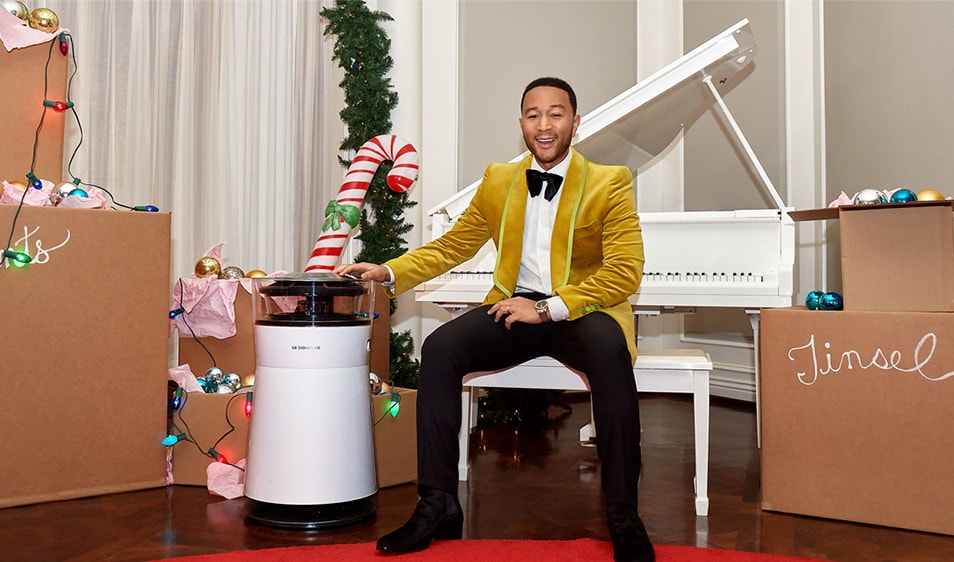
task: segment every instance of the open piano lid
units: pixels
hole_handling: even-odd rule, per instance
[[[722,102],[721,93],[729,91],[749,73],[741,74],[752,62],[756,53],[755,42],[747,19],[743,19],[672,63],[582,117],[574,147],[582,154],[593,161],[610,165],[626,165],[634,174],[673,143],[680,131],[717,103],[739,142],[743,145],[765,188],[780,210],[784,207],[778,194],[760,166]],[[460,216],[466,208],[479,184],[478,180],[431,210],[427,214],[445,213],[452,218]],[[510,162],[519,161],[529,153],[525,152]]]

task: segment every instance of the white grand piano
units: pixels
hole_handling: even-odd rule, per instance
[[[681,130],[711,108],[716,110],[775,208],[749,210],[639,213],[643,232],[646,261],[640,289],[630,299],[635,312],[682,311],[698,307],[737,307],[753,310],[792,305],[795,228],[785,206],[723,100],[722,94],[746,75],[741,73],[755,58],[755,42],[747,20],[741,21],[581,118],[575,147],[587,158],[603,164],[626,165],[635,175],[674,142]],[[455,315],[481,302],[493,283],[491,273],[496,256],[490,242],[471,261],[416,288],[416,300],[438,304]],[[463,213],[478,187],[479,180],[429,211],[434,239],[450,229]]]

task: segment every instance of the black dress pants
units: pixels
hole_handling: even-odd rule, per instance
[[[514,323],[509,330],[487,313],[489,306],[481,306],[443,325],[427,337],[423,345],[418,394],[418,412],[417,417],[419,485],[439,489],[457,496],[459,451],[458,436],[462,420],[461,400],[462,378],[470,372],[503,369],[536,357],[548,355],[585,374],[589,382],[597,437],[597,450],[601,463],[601,477],[606,503],[627,502],[636,505],[640,458],[640,429],[637,392],[631,361],[622,330],[609,315],[599,312],[590,313],[576,320],[533,324]]]

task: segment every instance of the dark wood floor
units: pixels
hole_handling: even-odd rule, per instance
[[[847,562],[954,560],[954,537],[760,511],[759,506],[759,457],[755,439],[755,418],[752,406],[715,399],[711,407],[710,516],[695,517],[692,492],[693,450],[691,401],[684,396],[641,395],[644,470],[640,487],[642,515],[653,541],[659,543],[797,555]],[[405,521],[417,497],[413,483],[381,490],[376,497],[378,508],[373,518],[342,529],[309,532],[278,530],[245,522],[243,501],[211,497],[204,488],[179,486],[0,510],[0,561],[114,560],[138,561],[199,554],[297,545],[371,541]],[[578,428],[589,419],[588,403],[572,398],[573,412],[569,417],[548,427],[512,429],[493,427],[479,429],[473,440],[471,481],[460,485],[460,495],[466,511],[465,538],[606,539],[595,450],[578,445]]]

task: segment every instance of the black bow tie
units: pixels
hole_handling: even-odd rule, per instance
[[[547,185],[544,196],[547,201],[551,201],[559,189],[563,179],[560,175],[545,172],[529,169],[526,172],[528,187],[531,197],[535,197],[539,195],[541,191],[543,182],[546,181]]]

